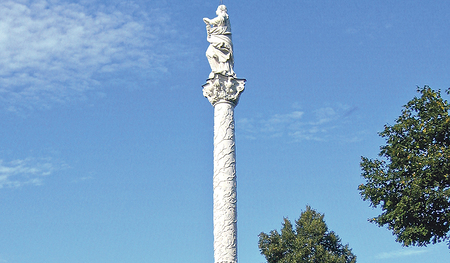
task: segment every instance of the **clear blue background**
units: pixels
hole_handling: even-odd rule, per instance
[[[193,0],[189,1],[1,0],[0,8],[0,263],[77,263],[164,262],[213,263],[212,188],[213,108],[202,94],[202,87],[211,70],[204,54],[208,45],[203,17],[213,18],[219,1]],[[383,141],[377,134],[386,123],[393,124],[403,105],[417,95],[416,87],[425,85],[444,90],[450,86],[450,11],[450,1],[319,1],[297,0],[271,1],[241,1],[225,0],[231,20],[235,53],[235,70],[238,77],[247,79],[246,89],[235,111],[236,123],[238,193],[238,262],[264,263],[257,246],[258,233],[280,228],[284,216],[295,221],[308,204],[325,216],[326,223],[353,249],[360,263],[397,263],[450,262],[450,251],[445,243],[419,248],[403,248],[387,229],[371,224],[366,220],[381,213],[362,200],[356,188],[363,182],[359,165],[361,155],[375,158]]]

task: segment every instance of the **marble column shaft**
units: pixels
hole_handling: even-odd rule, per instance
[[[214,178],[213,176],[214,202],[214,254],[216,263],[233,263],[237,262],[237,209],[236,204],[237,200],[236,183],[236,169],[234,115],[234,105],[229,102],[219,102],[214,107]]]
[[[208,79],[206,84],[203,87],[203,94],[210,102],[214,107],[214,157],[213,194],[214,248],[214,255],[215,263],[237,263],[237,202],[236,179],[235,129],[234,109],[238,102],[240,94],[244,91],[245,79],[237,79],[231,76],[225,76],[217,74],[212,78]]]

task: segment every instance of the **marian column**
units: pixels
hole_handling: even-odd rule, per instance
[[[244,90],[245,79],[237,79],[234,70],[233,47],[232,43],[230,22],[225,5],[220,5],[216,11],[217,17],[213,19],[204,18],[203,20],[206,24],[207,34],[207,39],[210,44],[206,52],[207,57],[212,70],[207,81],[203,86],[203,94],[214,107],[214,161],[213,192],[214,250],[214,263],[237,263],[237,217],[236,170],[234,109],[238,102],[240,95]]]

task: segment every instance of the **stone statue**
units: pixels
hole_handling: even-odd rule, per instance
[[[206,52],[206,56],[209,62],[212,71],[209,76],[209,78],[213,78],[215,74],[220,74],[226,76],[236,77],[233,69],[234,65],[233,50],[230,21],[227,13],[227,9],[225,5],[220,5],[216,10],[217,17],[213,19],[203,18],[203,20],[206,24],[207,34],[207,40],[210,44]]]

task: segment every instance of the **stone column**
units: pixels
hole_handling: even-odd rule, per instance
[[[213,200],[214,205],[213,209],[214,231],[214,255],[215,263],[237,263],[237,207],[236,178],[235,134],[234,109],[238,102],[240,94],[244,91],[245,79],[237,79],[231,76],[224,76],[216,73],[213,78],[208,79],[206,85],[203,85],[203,94],[210,102],[214,108],[214,153]]]

